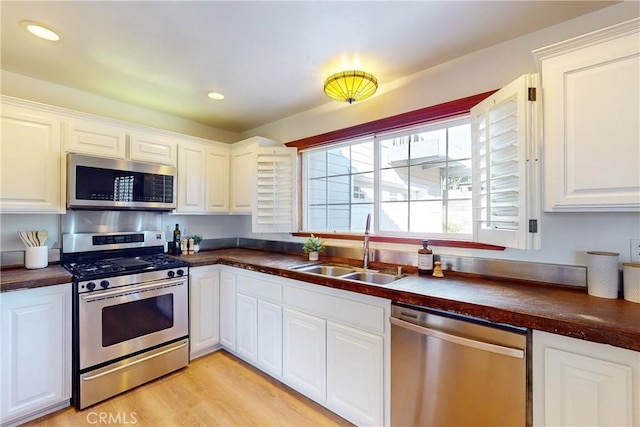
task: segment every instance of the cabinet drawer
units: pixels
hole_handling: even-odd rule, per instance
[[[237,292],[257,297],[257,298],[274,302],[281,303],[282,301],[282,286],[279,284],[252,277],[239,274],[237,277]]]
[[[340,323],[350,325],[357,328],[383,334],[385,330],[385,321],[384,308],[347,299],[324,294],[292,286],[285,286],[283,290],[283,303],[288,306],[293,307],[305,312],[314,314],[320,317]]]

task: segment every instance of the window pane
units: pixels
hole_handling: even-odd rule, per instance
[[[360,233],[364,233],[366,226],[366,219],[368,214],[372,214],[371,220],[370,231],[372,231],[374,222],[373,211],[373,204],[359,204],[352,206],[352,215],[351,232]]]
[[[381,201],[408,201],[408,167],[399,167],[401,168],[387,169],[381,170],[380,189]]]
[[[446,232],[451,233],[472,234],[472,203],[471,199],[464,200],[449,200],[449,211],[447,228]]]
[[[406,164],[409,157],[409,137],[397,138],[385,139],[380,141],[380,167],[385,168],[401,166]]]
[[[469,123],[449,128],[448,143],[449,144],[448,151],[448,158],[453,160],[471,158],[471,125]]]
[[[307,209],[306,225],[308,230],[326,230],[327,224],[327,208],[325,204],[321,206],[312,206]]]
[[[423,132],[412,136],[410,146],[411,162],[412,164],[421,162],[439,160],[446,158],[447,142],[447,129],[437,129],[439,130]]]
[[[327,226],[326,230],[331,231],[339,231],[346,232],[350,231],[350,205],[330,205],[327,209]]]
[[[351,184],[350,182],[351,178],[348,174],[343,176],[340,176],[328,178],[328,189],[327,200],[329,205],[330,204],[349,203],[351,199]]]
[[[443,201],[420,201],[420,202],[411,202],[410,221],[410,228],[412,232],[427,233],[443,233]]]
[[[411,167],[411,200],[425,200],[442,199],[444,195],[442,182],[446,173],[446,163],[438,163],[432,164],[428,163]]]
[[[327,181],[324,177],[320,179],[315,179],[308,181],[307,190],[307,204],[310,205],[327,204]]]
[[[369,203],[373,202],[374,198],[374,177],[373,173],[365,173],[363,174],[359,174],[353,175],[352,203]]]
[[[315,151],[306,154],[305,159],[305,164],[307,175],[309,179],[326,176],[326,159],[327,153],[324,151]]]
[[[472,199],[472,181],[471,160],[463,160],[465,161],[450,162],[449,165],[447,182],[448,198],[451,199]]]
[[[327,155],[327,176],[343,175],[350,173],[350,162],[349,147],[347,146],[328,150]]]
[[[382,202],[380,206],[381,210],[380,223],[380,227],[381,231],[394,231],[405,232],[409,231],[408,226],[408,202]]]
[[[371,140],[360,144],[356,144],[351,147],[351,159],[352,173],[365,172],[369,172],[374,170],[374,147],[373,140]]]

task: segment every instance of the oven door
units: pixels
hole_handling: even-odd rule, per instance
[[[166,279],[109,290],[80,294],[78,309],[79,351],[79,369],[81,370],[135,353],[188,335],[188,292],[187,277],[172,279]]]

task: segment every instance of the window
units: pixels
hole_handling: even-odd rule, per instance
[[[349,232],[363,232],[367,214],[372,214],[374,229],[379,234],[418,236],[456,235],[456,237],[469,237],[472,233],[471,129],[469,116],[430,124],[399,131],[382,133],[369,137],[344,141],[337,145],[302,151],[302,167],[304,172],[303,199],[303,228],[308,231]]]

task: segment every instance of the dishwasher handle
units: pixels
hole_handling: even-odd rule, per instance
[[[511,357],[520,359],[524,359],[524,351],[520,349],[512,348],[474,340],[454,335],[417,325],[413,323],[402,320],[392,317],[390,317],[391,324],[424,335],[429,336],[451,342],[457,344]]]

